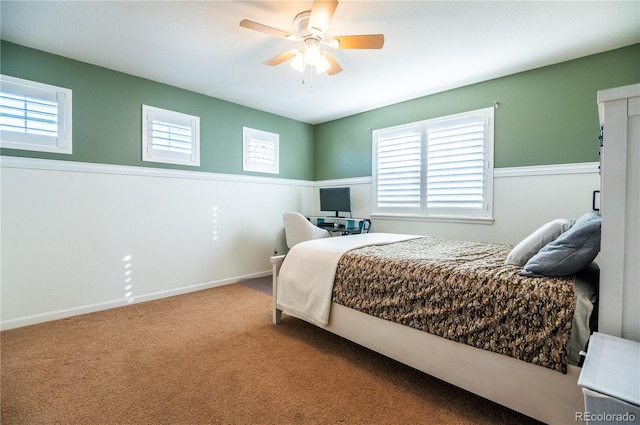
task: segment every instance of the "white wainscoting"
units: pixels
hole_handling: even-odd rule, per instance
[[[1,157],[1,327],[7,329],[125,305],[231,283],[244,278],[271,275],[269,259],[282,226],[282,211],[303,211],[313,193],[313,182],[194,172],[7,157]]]
[[[312,182],[264,177],[237,176],[195,172],[7,157],[0,157],[1,195],[1,329],[8,329],[231,283],[246,278],[263,276],[271,274],[269,259],[281,233],[283,211],[298,211],[311,216],[319,214],[318,187],[351,186],[353,216],[369,217],[371,213],[371,177]],[[597,163],[496,169],[494,185],[494,220],[492,224],[459,223],[380,217],[373,219],[373,231],[422,234],[447,238],[516,243],[545,222],[558,217],[578,217],[591,209],[591,193],[600,187]]]

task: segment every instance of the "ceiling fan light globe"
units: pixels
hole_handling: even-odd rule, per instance
[[[315,66],[321,54],[319,43],[316,39],[309,39],[305,41],[305,60],[306,64],[311,66]]]
[[[323,53],[319,58],[316,64],[316,72],[319,74],[323,73],[327,71],[331,68],[331,66],[325,54]]]
[[[304,73],[305,65],[305,60],[304,55],[302,52],[298,52],[291,63],[291,67],[295,70],[301,73]]]

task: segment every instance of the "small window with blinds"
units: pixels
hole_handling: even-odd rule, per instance
[[[0,147],[5,148],[67,154],[72,154],[72,90],[9,76],[0,75]]]
[[[279,134],[243,127],[243,171],[279,174]]]
[[[373,131],[373,184],[374,214],[386,214],[452,218],[490,218],[492,214],[493,146],[493,107],[479,110]]]
[[[199,117],[163,109],[150,106],[143,104],[142,115],[142,141],[143,161],[195,166],[200,166],[199,125]]]

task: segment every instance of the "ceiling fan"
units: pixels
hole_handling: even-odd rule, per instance
[[[336,36],[329,38],[327,34],[332,17],[338,5],[338,0],[314,0],[311,10],[299,13],[294,19],[294,23],[296,30],[295,34],[278,29],[246,19],[240,21],[239,26],[296,42],[301,41],[301,46],[287,51],[264,62],[267,66],[275,66],[293,58],[291,66],[299,72],[304,72],[307,67],[315,67],[318,74],[325,72],[329,75],[334,75],[344,70],[327,50],[322,50],[322,46],[328,46],[335,49],[381,49],[384,44],[384,34],[378,34]]]

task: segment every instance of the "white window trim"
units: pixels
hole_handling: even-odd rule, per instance
[[[279,134],[245,127],[243,127],[243,171],[256,172],[275,174],[279,174]],[[252,154],[252,143],[262,143],[264,148],[268,150],[267,155],[272,157],[272,159],[262,158],[255,158]]]
[[[494,145],[494,107],[480,109],[386,128],[374,130],[372,136],[373,157],[372,172],[372,216],[378,217],[424,219],[442,221],[493,222],[493,167]],[[426,203],[426,168],[424,164],[426,160],[427,132],[427,127],[431,124],[448,120],[462,118],[483,113],[485,127],[483,173],[483,203],[482,208],[471,211],[460,210],[458,214],[450,210],[428,210]],[[419,206],[407,207],[379,207],[377,198],[378,194],[378,140],[378,135],[391,132],[398,134],[409,133],[420,134],[421,144],[420,199]]]
[[[0,92],[9,93],[21,96],[28,96],[38,99],[52,101],[57,104],[57,136],[40,135],[10,131],[0,131],[0,147],[5,148],[54,153],[72,154],[72,90],[47,84],[4,75],[0,75]]]
[[[151,162],[193,166],[200,166],[200,117],[173,111],[142,104],[142,160],[146,162]],[[153,144],[153,129],[154,121],[160,120],[169,124],[190,129],[190,152],[186,153],[156,149]]]

